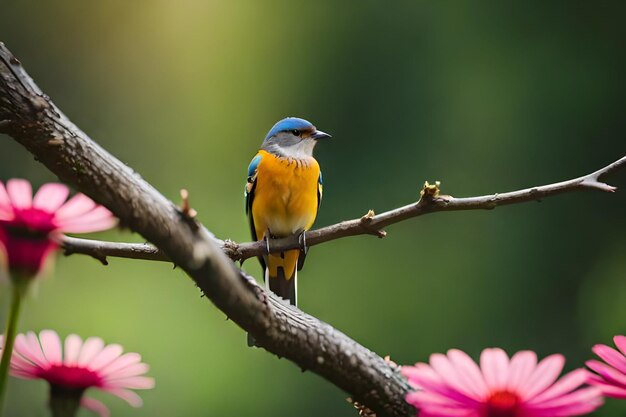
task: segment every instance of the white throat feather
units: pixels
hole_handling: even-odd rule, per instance
[[[271,144],[266,150],[277,155],[281,157],[298,160],[305,160],[311,158],[313,155],[313,150],[316,144],[316,140],[307,138],[302,140],[295,144],[288,146],[281,146],[276,143]]]

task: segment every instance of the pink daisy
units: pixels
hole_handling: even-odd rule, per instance
[[[7,180],[6,188],[0,181],[0,252],[11,271],[28,276],[34,276],[39,272],[48,256],[59,246],[58,239],[61,233],[79,233],[105,230],[115,225],[116,220],[107,209],[94,203],[91,199],[82,194],[77,194],[68,201],[69,189],[64,184],[50,183],[43,185],[33,197],[30,182],[20,179]]]
[[[404,366],[402,372],[417,390],[407,395],[407,401],[420,410],[419,417],[562,417],[579,415],[589,413],[602,404],[601,390],[591,387],[579,388],[587,379],[588,371],[581,369],[574,370],[557,381],[564,364],[564,357],[558,354],[550,356],[537,363],[536,353],[529,351],[522,351],[517,353],[510,359],[501,348],[483,349],[480,360],[480,367],[464,352],[454,349],[448,351],[447,355],[433,354],[430,358],[430,364],[418,363],[414,366]]]
[[[586,362],[587,366],[598,374],[590,374],[588,383],[599,388],[605,396],[622,399],[626,399],[626,337],[618,334],[613,340],[619,351],[605,345],[599,344],[593,347],[592,351],[607,363],[605,363],[595,360],[590,360]]]
[[[102,339],[95,337],[88,338],[83,342],[80,337],[74,334],[68,336],[65,340],[63,349],[58,334],[52,330],[42,330],[38,338],[34,332],[17,335],[10,365],[11,375],[25,379],[44,379],[50,384],[51,406],[57,401],[62,402],[73,401],[93,411],[103,417],[109,417],[109,411],[105,405],[94,399],[81,397],[85,390],[92,387],[108,392],[125,400],[133,407],[142,406],[142,399],[130,389],[149,389],[154,387],[154,378],[143,376],[149,369],[148,365],[141,362],[141,356],[137,353],[123,353],[123,348],[117,344],[105,345]],[[4,344],[0,335],[0,347]]]

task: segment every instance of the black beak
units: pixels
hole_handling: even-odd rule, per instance
[[[328,134],[324,132],[317,130],[309,137],[315,140],[323,139],[327,138],[331,138],[331,135]]]

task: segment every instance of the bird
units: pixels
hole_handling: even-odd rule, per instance
[[[258,257],[264,272],[265,285],[274,293],[293,305],[297,305],[297,271],[302,268],[307,251],[305,232],[311,228],[316,218],[322,198],[323,184],[320,167],[313,155],[314,148],[319,140],[327,139],[332,136],[319,130],[309,121],[295,117],[288,117],[277,122],[268,132],[258,152],[252,159],[249,165],[247,182],[245,188],[245,205],[253,241],[265,240],[267,247],[267,254]],[[300,248],[270,254],[270,239],[287,237],[297,234],[301,244]]]

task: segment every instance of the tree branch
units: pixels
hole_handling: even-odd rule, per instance
[[[167,256],[155,246],[147,243],[127,243],[102,241],[63,236],[60,242],[64,250],[66,256],[73,254],[81,254],[88,255],[98,260],[104,265],[108,265],[107,256],[155,261],[167,261],[171,262]]]
[[[562,182],[519,190],[510,192],[473,197],[457,198],[445,195],[439,195],[438,185],[432,186],[427,183],[422,191],[422,198],[417,202],[376,215],[371,211],[359,219],[350,220],[311,231],[306,232],[306,242],[309,247],[344,237],[368,234],[382,238],[387,235],[382,229],[393,224],[429,213],[448,211],[485,209],[493,209],[498,206],[533,201],[538,201],[546,197],[568,192],[584,190],[598,190],[612,192],[617,188],[598,181],[600,177],[626,167],[626,155],[620,159],[605,167],[588,175]],[[266,245],[263,241],[238,244],[234,242],[227,241],[225,245],[225,251],[232,258],[236,260],[244,260],[251,257],[261,255],[266,252]],[[272,253],[301,247],[297,236],[271,240],[270,246]]]
[[[585,190],[598,190],[613,193],[617,188],[599,181],[601,177],[626,167],[626,156],[590,174],[566,181],[509,192],[474,197],[456,198],[440,194],[438,184],[432,185],[426,183],[422,191],[422,198],[417,202],[376,215],[371,211],[359,219],[345,221],[326,227],[306,232],[306,240],[309,247],[344,237],[368,234],[372,234],[382,238],[386,236],[382,228],[408,219],[435,212],[462,210],[493,209],[498,206],[539,200],[554,195],[569,192]],[[147,244],[134,244],[97,241],[66,237],[62,244],[68,254],[78,253],[89,255],[106,263],[106,256],[164,261],[170,260],[154,246]],[[239,243],[228,240],[224,241],[216,240],[224,252],[233,260],[242,261],[252,257],[265,254],[267,249],[264,241]],[[270,240],[270,248],[273,253],[301,247],[298,236]]]
[[[403,400],[411,388],[395,369],[377,355],[330,326],[266,293],[255,281],[238,270],[216,243],[214,237],[200,224],[185,214],[133,171],[94,142],[68,119],[37,86],[10,51],[0,42],[0,132],[11,136],[61,179],[110,209],[124,225],[137,232],[160,249],[165,256],[186,272],[205,295],[232,320],[255,337],[258,345],[277,355],[291,360],[301,368],[311,370],[352,395],[357,400],[383,416],[411,416],[415,410]]]

